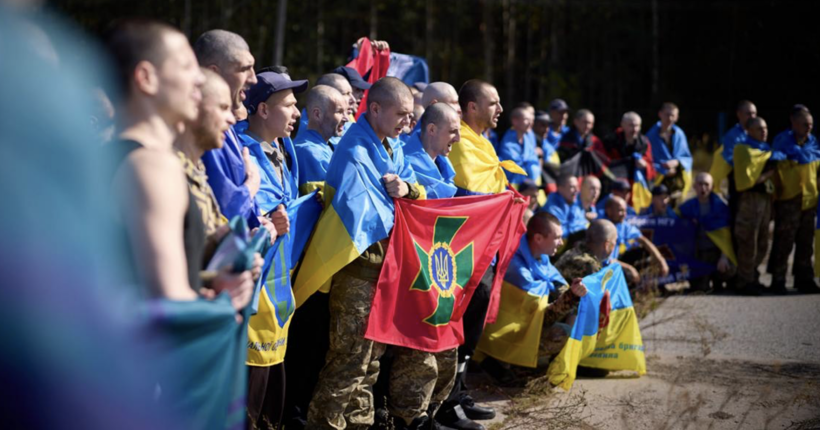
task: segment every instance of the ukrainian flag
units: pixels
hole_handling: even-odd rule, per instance
[[[640,213],[645,209],[651,206],[652,196],[646,177],[640,169],[635,169],[632,187],[632,206],[636,213]]]
[[[612,370],[632,370],[641,375],[646,373],[644,348],[637,319],[620,264],[615,263],[583,279],[588,291],[587,295],[581,298],[577,317],[569,339],[563,349],[550,365],[547,372],[550,383],[567,390],[571,388],[576,376],[577,366],[581,366]],[[603,300],[608,294],[609,300]]]
[[[521,366],[534,368],[537,364],[539,346],[544,323],[545,313],[549,304],[549,294],[556,291],[555,284],[567,285],[566,281],[552,264],[546,255],[536,260],[530,252],[526,236],[523,236],[517,250],[508,267],[501,289],[501,298],[496,322],[487,325],[477,349],[481,352],[508,363]]]
[[[653,161],[655,169],[658,173],[653,184],[658,185],[662,182],[667,172],[663,167],[661,163],[673,160],[679,161],[684,183],[684,187],[681,195],[686,196],[691,188],[693,159],[688,145],[688,141],[685,134],[681,128],[676,125],[671,126],[673,130],[672,137],[672,146],[671,150],[664,141],[660,138],[660,131],[661,123],[658,122],[647,132],[646,137],[650,140],[652,147]]]
[[[397,174],[406,182],[416,184],[416,176],[409,163],[405,161],[402,146],[398,140],[387,139],[393,153],[392,158],[369,124],[365,114],[352,126],[339,143],[328,168],[324,192],[325,208],[319,219],[312,239],[308,245],[294,284],[294,291],[297,308],[317,291],[328,292],[333,275],[358,257],[372,244],[388,237],[394,223],[394,204],[384,187],[382,177],[387,173]]]
[[[734,148],[737,142],[745,141],[746,133],[740,124],[736,124],[722,138],[720,147],[714,152],[712,165],[710,169],[710,173],[712,177],[716,188],[718,187],[723,180],[729,177],[733,169],[733,164]]]
[[[699,202],[697,198],[693,198],[685,202],[677,209],[681,217],[691,220],[696,220],[699,226],[705,230],[708,237],[735,266],[737,265],[736,255],[733,248],[730,221],[730,210],[728,206],[714,191],[709,197],[709,204],[710,212],[705,215],[701,214]]]
[[[253,306],[258,312],[249,319],[247,365],[264,367],[281,363],[284,359],[287,346],[287,339],[291,318],[295,310],[295,300],[291,286],[291,275],[301,255],[322,210],[315,191],[287,204],[287,210],[290,221],[290,230],[287,234],[279,236],[273,246],[267,250],[260,280],[258,293],[255,297]]]
[[[511,160],[500,161],[493,146],[490,141],[474,131],[469,125],[462,121],[460,131],[461,139],[457,144],[453,145],[453,149],[448,157],[456,173],[454,181],[458,189],[457,195],[469,195],[496,194],[504,191],[509,186],[505,171],[526,176],[527,172]]]
[[[744,191],[750,189],[755,186],[758,179],[763,172],[766,164],[770,159],[776,161],[782,160],[786,157],[781,152],[772,152],[771,148],[767,143],[758,141],[748,136],[745,140],[737,143],[734,147],[733,157],[735,186],[738,191]]]
[[[778,174],[781,186],[777,195],[777,200],[788,200],[802,195],[802,210],[807,210],[816,207],[818,202],[817,172],[820,165],[820,146],[815,136],[810,134],[802,145],[798,145],[792,131],[788,131],[776,136],[773,146],[773,151],[784,154],[786,159],[778,163]]]

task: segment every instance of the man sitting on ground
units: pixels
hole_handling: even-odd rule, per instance
[[[647,215],[658,218],[661,217],[678,217],[670,205],[670,194],[668,189],[665,185],[661,184],[654,187],[652,191],[652,203],[650,207],[644,209],[640,215]]]
[[[581,187],[581,192],[578,199],[578,202],[583,209],[587,220],[591,221],[599,217],[598,215],[596,207],[601,191],[601,182],[596,176],[588,176],[583,179]]]
[[[709,285],[710,280],[716,286],[731,279],[735,274],[737,262],[732,244],[730,225],[730,213],[728,205],[713,191],[713,181],[710,173],[702,172],[696,176],[694,186],[696,197],[682,204],[679,209],[681,217],[696,223],[698,227],[696,241],[695,256],[698,260],[717,266],[717,273],[696,278],[690,280],[690,289],[694,291],[708,291],[712,289]]]
[[[646,266],[646,254],[648,254],[653,263],[657,266],[661,277],[666,276],[669,270],[666,260],[652,242],[643,236],[635,226],[625,221],[626,213],[626,200],[616,196],[607,201],[606,207],[606,216],[615,226],[618,234],[617,245],[610,256],[611,259],[618,262],[623,266],[625,275],[629,284],[635,287],[640,281],[640,277],[634,265],[638,264],[642,268]]]
[[[491,376],[503,383],[513,382],[514,374],[500,362],[528,367],[536,367],[540,357],[549,357],[560,352],[569,334],[569,326],[558,324],[556,335],[551,328],[576,308],[580,298],[586,294],[586,289],[580,278],[574,278],[571,287],[549,260],[563,243],[561,222],[548,212],[539,212],[527,223],[527,233],[523,237],[506,273],[502,287],[501,300],[497,322],[487,325],[478,349],[487,355],[481,365]],[[548,299],[551,293],[559,297],[550,304]]]
[[[565,229],[563,235],[566,240],[568,247],[583,237],[583,232],[587,227],[587,220],[582,206],[577,203],[578,187],[578,182],[577,177],[570,175],[564,175],[559,178],[558,185],[558,192],[549,195],[545,205],[540,211],[547,211],[557,218]]]

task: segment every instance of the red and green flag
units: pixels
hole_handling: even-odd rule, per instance
[[[494,321],[498,307],[501,281],[525,229],[521,218],[527,205],[513,202],[516,196],[512,191],[494,195],[415,201],[402,199],[396,201],[395,222],[385,260],[377,286],[365,337],[375,341],[431,352],[438,352],[457,347],[464,341],[462,317],[471,297],[483,275],[497,254],[496,273],[487,320]]]

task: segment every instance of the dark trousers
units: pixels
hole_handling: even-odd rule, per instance
[[[286,379],[284,362],[277,365],[266,367],[249,366],[247,409],[248,413],[248,429],[261,428],[265,429],[269,428],[280,429],[284,407]]]
[[[294,382],[286,386],[285,409],[285,419],[289,426],[294,428],[298,428],[298,421],[304,422],[307,418],[307,411],[317,383],[319,374],[324,365],[329,345],[329,328],[330,324],[329,301],[329,294],[316,292],[294,314],[289,329],[288,348],[285,360],[287,379]]]
[[[442,409],[455,407],[467,393],[468,388],[465,379],[467,361],[473,356],[483,333],[485,323],[488,310],[495,270],[495,266],[490,266],[482,277],[471,299],[463,316],[464,335],[465,339],[464,344],[458,347],[458,360],[456,380],[452,391]]]

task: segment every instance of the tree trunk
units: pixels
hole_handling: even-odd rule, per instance
[[[325,31],[324,20],[323,0],[317,0],[317,24],[316,37],[317,41],[316,48],[316,73],[320,75],[322,74],[324,69],[323,62],[323,58],[324,54],[323,50],[324,44],[324,35]]]
[[[285,30],[287,19],[287,0],[278,0],[278,4],[276,22],[276,29],[275,46],[273,60],[273,65],[283,65]]]
[[[378,17],[377,0],[371,0],[370,9],[370,29],[369,36],[370,40],[376,40],[378,36],[377,27],[378,29]]]
[[[516,40],[516,27],[515,4],[508,0],[504,0],[503,5],[504,30],[506,38],[506,59],[505,74],[506,82],[504,98],[508,106],[515,102],[515,62]]]
[[[651,88],[652,99],[655,104],[659,103],[659,70],[660,66],[659,61],[659,17],[658,4],[657,0],[651,0],[652,22],[652,65]]]
[[[484,0],[483,19],[484,52],[485,81],[493,82],[493,58],[494,50],[493,25],[493,15],[492,0]]]
[[[434,62],[433,35],[433,22],[434,18],[433,9],[433,0],[426,0],[425,7],[425,57],[429,68],[433,69]]]

